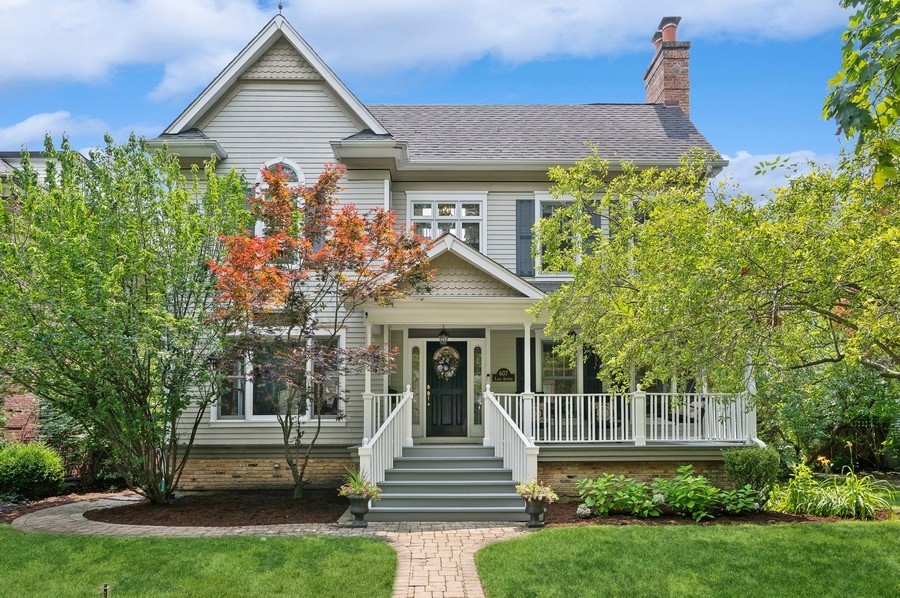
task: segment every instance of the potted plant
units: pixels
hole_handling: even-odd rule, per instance
[[[532,479],[521,483],[516,486],[516,492],[526,500],[525,511],[531,517],[527,524],[528,527],[542,527],[544,524],[541,518],[545,510],[546,505],[551,504],[559,498],[549,485],[545,485],[535,479]]]
[[[350,511],[354,518],[350,525],[352,527],[366,527],[367,523],[364,518],[369,510],[369,501],[380,499],[381,489],[374,483],[370,482],[364,474],[358,469],[348,468],[344,483],[338,490],[338,495],[347,497],[351,504]]]

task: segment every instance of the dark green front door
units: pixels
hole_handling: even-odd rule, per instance
[[[467,436],[467,367],[466,358],[467,346],[466,342],[449,342],[443,347],[437,342],[428,342],[426,346],[427,361],[426,390],[426,414],[427,420],[426,435],[430,437],[439,436]]]

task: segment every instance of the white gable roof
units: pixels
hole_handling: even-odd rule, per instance
[[[472,248],[452,234],[445,234],[433,242],[428,251],[428,259],[433,262],[437,257],[450,253],[471,264],[476,268],[525,297],[533,299],[540,299],[544,297],[544,293],[539,289],[489,258]]]
[[[352,93],[289,23],[282,15],[276,15],[209,85],[164,132],[164,134],[178,134],[196,126],[205,113],[220,99],[224,96],[241,75],[271,48],[280,39],[286,39],[309,64],[316,70],[335,93],[366,126],[377,134],[387,134],[386,130],[359,100]]]

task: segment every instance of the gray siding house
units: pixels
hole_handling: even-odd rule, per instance
[[[292,169],[300,182],[314,182],[326,162],[343,162],[347,167],[340,199],[367,208],[381,205],[433,242],[429,254],[437,273],[431,295],[406,299],[389,308],[374,305],[360,311],[339,337],[345,345],[373,342],[399,351],[396,372],[345,379],[345,418],[327,421],[313,456],[313,485],[336,487],[347,464],[357,462],[386,489],[370,518],[515,518],[522,505],[508,498],[512,482],[536,476],[571,495],[576,479],[606,471],[644,477],[671,472],[685,462],[714,477],[721,468],[721,447],[755,441],[755,414],[744,406],[746,397],[677,392],[670,384],[650,392],[613,393],[597,378],[594,360],[573,367],[552,354],[553,343],[528,308],[567,278],[565,274],[540,272],[532,256],[532,226],[560,202],[549,195],[548,168],[571,165],[588,154],[588,142],[613,164],[628,160],[640,166],[673,166],[692,148],[714,149],[688,118],[689,43],[675,40],[678,18],[665,18],[653,39],[655,54],[645,76],[648,98],[645,104],[530,105],[364,105],[281,15],[274,17],[159,137],[187,166],[216,154],[222,171],[235,168],[253,182],[261,167],[280,163]],[[275,417],[253,403],[253,379],[248,379],[236,407],[233,398],[212,409],[198,432],[192,459],[182,481],[185,488],[240,488],[290,484],[281,456],[281,438]],[[503,471],[504,491],[469,471],[468,465]],[[450,378],[438,376],[434,363],[448,357],[458,365]],[[505,495],[492,508],[470,496],[480,488],[483,495]],[[467,499],[447,496],[464,488]]]

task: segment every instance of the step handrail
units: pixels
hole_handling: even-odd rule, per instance
[[[488,384],[484,393],[485,421],[485,446],[493,446],[496,456],[503,458],[504,467],[511,469],[514,480],[521,482],[537,478],[538,470],[537,466],[539,449],[536,445],[533,437],[527,438],[498,401],[490,389]]]
[[[360,472],[372,482],[377,484],[384,481],[386,471],[393,467],[394,459],[401,456],[403,448],[413,446],[412,435],[412,401],[413,395],[409,384],[400,401],[373,435],[371,439],[364,438],[358,450],[360,461]]]

